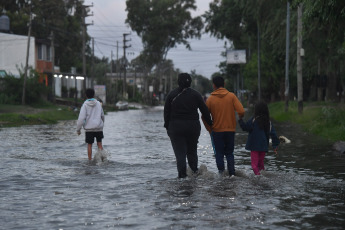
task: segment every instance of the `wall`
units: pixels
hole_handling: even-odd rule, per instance
[[[15,75],[16,77],[20,77],[20,71],[19,73],[18,68],[22,71],[24,71],[26,60],[27,46],[28,38],[27,36],[10,34],[4,33],[0,33],[0,70],[5,70],[9,74]],[[35,38],[31,36],[30,41],[29,56],[28,63],[29,67],[36,69],[35,60]]]

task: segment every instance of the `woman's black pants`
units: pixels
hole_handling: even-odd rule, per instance
[[[186,171],[186,157],[188,160],[188,164],[194,173],[198,170],[198,162],[197,147],[198,141],[200,134],[201,128],[199,120],[172,120],[169,125],[168,132],[176,158],[177,163],[178,177],[183,178],[187,176]]]

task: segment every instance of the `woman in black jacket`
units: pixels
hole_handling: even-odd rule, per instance
[[[197,145],[201,129],[198,110],[199,109],[205,122],[211,126],[212,126],[212,121],[210,113],[200,93],[190,87],[192,80],[188,73],[181,73],[178,77],[178,83],[179,87],[171,91],[167,96],[164,108],[164,126],[167,130],[168,135],[170,138],[177,162],[178,177],[183,178],[187,176],[186,171],[186,157],[187,157],[189,166],[195,174],[198,170],[198,166]]]

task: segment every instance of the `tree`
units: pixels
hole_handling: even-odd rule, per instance
[[[210,80],[210,79],[207,78],[201,75],[197,74],[195,70],[194,69],[191,73],[192,80],[192,84],[193,88],[199,92],[200,92],[201,95],[206,95],[204,94],[211,93],[213,90],[212,84]]]
[[[190,44],[187,39],[201,36],[201,30],[203,26],[201,17],[197,17],[193,18],[190,11],[196,9],[195,0],[153,0],[149,1],[131,0],[127,0],[126,3],[127,6],[126,11],[128,12],[126,21],[135,32],[141,37],[144,48],[143,55],[148,57],[147,66],[153,67],[165,59],[169,50],[179,44],[183,44],[190,50]]]
[[[313,70],[312,77],[314,88],[317,88],[317,96],[318,100],[323,100],[321,99],[337,101],[338,99],[337,93],[345,90],[344,77],[345,51],[345,2],[341,0],[326,1],[318,0],[295,0],[293,3],[295,7],[299,4],[303,4],[303,23],[309,26],[305,28],[304,35],[302,35],[308,39],[303,39],[309,42],[302,42],[311,46],[306,46],[306,57],[305,59],[307,68]],[[324,89],[326,89],[326,95],[322,94]],[[320,82],[323,78],[327,81]]]
[[[282,27],[282,21],[285,22],[285,5],[280,3],[283,1],[272,1],[266,0],[254,1],[216,0],[210,4],[210,10],[205,13],[204,17],[206,21],[206,30],[218,38],[224,38],[228,39],[231,45],[231,49],[247,49],[247,54],[248,62],[255,63],[258,65],[258,61],[253,61],[253,56],[258,57],[258,31],[260,28],[260,44],[261,73],[263,81],[262,88],[266,95],[264,95],[266,100],[273,100],[279,92],[279,84],[281,76],[284,76],[284,62],[280,62],[285,59],[285,51],[280,48],[285,46],[285,30],[277,30],[277,28]],[[244,66],[227,65],[221,62],[220,66],[225,75],[228,79],[229,84],[235,82],[234,78],[241,69],[241,74],[245,77],[245,81],[254,93],[258,92],[257,88],[258,84],[258,68],[248,64]],[[273,90],[272,85],[278,87]]]
[[[31,0],[31,2],[24,0],[16,0],[15,4],[11,1],[2,0],[0,4],[0,11],[5,10],[11,21],[11,26],[10,28],[13,33],[21,35],[28,35],[28,26],[30,11],[29,9],[31,4],[31,10],[34,16],[32,22],[32,31],[31,36],[33,36],[37,39],[47,39],[53,30],[54,34],[54,38],[56,46],[55,53],[55,59],[58,66],[59,64],[61,72],[70,72],[71,67],[74,66],[80,71],[82,67],[80,50],[82,46],[80,33],[81,29],[81,10],[82,1],[68,0],[47,0],[43,1],[39,0]],[[89,50],[89,57],[90,55],[90,48]]]

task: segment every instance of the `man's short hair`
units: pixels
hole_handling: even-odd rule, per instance
[[[218,88],[220,87],[224,87],[224,78],[220,76],[215,76],[212,80],[213,84]]]
[[[86,92],[85,93],[87,98],[89,99],[94,97],[95,93],[94,89],[90,88],[86,89]]]

